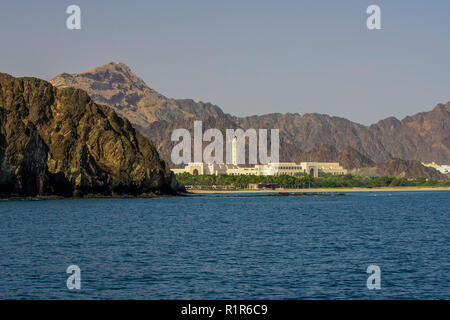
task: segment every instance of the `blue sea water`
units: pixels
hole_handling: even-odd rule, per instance
[[[215,195],[156,199],[86,199],[0,202],[0,299],[278,299],[450,299],[450,233],[450,191],[417,191],[412,192],[373,192],[351,193],[347,196],[311,197],[227,197]],[[81,290],[69,291],[66,285],[68,266],[74,264],[81,268]],[[366,285],[368,275],[365,270],[373,263],[381,268],[381,290],[369,290]]]

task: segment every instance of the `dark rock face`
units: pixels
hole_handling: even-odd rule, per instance
[[[156,150],[149,140],[137,132],[126,119],[119,117],[111,108],[93,103],[85,91],[77,89],[57,89],[47,82],[36,78],[16,78],[0,72],[0,196],[10,196],[61,195],[65,196],[93,194],[110,195],[115,194],[136,195],[146,193],[167,193],[174,194],[178,186],[166,163],[160,159]]]
[[[448,164],[450,161],[450,101],[445,104],[438,104],[432,111],[419,113],[415,115],[407,117],[400,121],[394,118],[388,118],[370,126],[370,130],[377,136],[385,148],[386,152],[392,157],[404,159],[421,161],[426,163],[433,162],[441,164]]]

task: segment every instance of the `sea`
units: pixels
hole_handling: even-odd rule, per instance
[[[323,193],[312,196],[278,196],[274,194],[201,194],[185,197],[116,199],[81,199],[0,201],[0,299],[450,299],[450,191],[369,192]]]

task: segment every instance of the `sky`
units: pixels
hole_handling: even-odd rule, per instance
[[[0,71],[17,76],[33,76],[49,80],[62,72],[75,73],[113,61],[125,63],[151,87],[167,97],[192,99],[216,104],[226,112],[239,116],[270,113],[323,113],[346,118],[367,125],[390,116],[400,118],[432,109],[437,103],[445,103],[450,100],[450,0],[423,1],[419,0],[346,0],[288,1],[245,0],[115,1],[76,0],[0,1]],[[66,8],[73,3],[81,7],[81,30],[67,30],[66,25]],[[369,30],[366,26],[366,8],[373,4],[381,7],[381,30]]]

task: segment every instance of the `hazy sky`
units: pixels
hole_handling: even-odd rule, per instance
[[[150,86],[166,96],[176,98],[189,98],[217,104],[226,112],[240,116],[275,112],[326,113],[369,124],[391,115],[401,118],[418,112],[431,110],[437,103],[450,101],[450,0],[424,1],[420,0],[276,1],[223,0],[137,1],[49,1],[1,0],[0,15],[0,71],[17,76],[29,75],[49,80],[61,72],[73,73],[113,61],[124,62]],[[68,30],[66,26],[66,7],[71,4],[80,5],[82,12],[82,30]],[[368,30],[366,26],[366,8],[371,4],[380,5],[382,15],[382,30]]]

